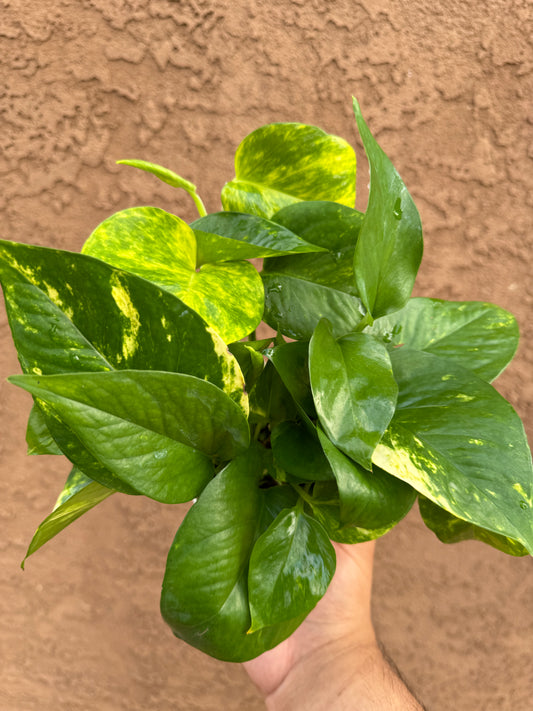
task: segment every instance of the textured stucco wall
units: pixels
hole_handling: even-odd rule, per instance
[[[114,165],[118,158],[137,157],[168,165],[197,184],[209,210],[218,209],[221,184],[232,176],[232,154],[241,137],[257,126],[276,119],[314,123],[357,144],[350,97],[357,95],[368,123],[406,181],[421,212],[425,234],[425,256],[415,293],[453,299],[476,299],[496,302],[518,315],[523,341],[515,362],[497,385],[513,401],[533,438],[533,338],[531,261],[533,204],[532,15],[529,0],[486,0],[479,2],[404,0],[220,0],[40,0],[0,0],[0,203],[1,237],[77,250],[96,224],[111,212],[136,204],[155,204],[192,220],[194,209],[185,196],[136,171]],[[0,580],[0,708],[8,710],[262,709],[262,703],[240,669],[208,659],[173,640],[158,615],[158,596],[165,554],[183,510],[115,496],[29,561],[24,575],[17,568],[33,530],[48,511],[69,467],[53,458],[28,459],[24,454],[24,426],[29,400],[2,381],[18,367],[2,309],[0,366],[2,573]],[[425,531],[414,513],[379,544],[376,574],[375,617],[381,637],[412,686],[432,711],[525,711],[531,707],[533,643],[532,560],[513,560],[473,542],[446,548]],[[364,209],[367,174],[361,150],[358,206]]]

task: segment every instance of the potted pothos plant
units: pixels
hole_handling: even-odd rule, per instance
[[[410,297],[422,255],[422,231],[418,212],[400,176],[373,137],[354,100],[355,119],[370,165],[369,199],[365,214],[354,209],[356,157],[349,143],[318,128],[297,123],[277,123],[261,127],[246,137],[236,150],[235,177],[222,188],[222,211],[207,215],[195,186],[166,168],[142,161],[123,161],[191,194],[201,216],[190,224],[155,206],[119,211],[97,226],[79,253],[0,241],[0,273],[9,321],[23,373],[9,380],[34,396],[27,429],[29,454],[64,454],[74,466],[54,508],[35,533],[26,557],[87,511],[113,494],[143,495],[167,504],[193,502],[170,548],[162,587],[161,612],[177,637],[215,657],[233,662],[251,659],[290,636],[324,594],[336,568],[333,541],[355,544],[385,535],[418,502],[423,521],[445,543],[475,538],[514,556],[533,554],[533,470],[523,425],[512,407],[490,384],[513,358],[519,338],[514,317],[494,304]],[[257,340],[256,329],[263,318],[276,336]],[[263,259],[260,273],[249,260]]]

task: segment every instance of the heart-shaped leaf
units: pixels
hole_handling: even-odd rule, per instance
[[[273,219],[299,235],[308,242],[324,248],[328,251],[311,254],[303,254],[281,257],[270,257],[264,261],[263,273],[273,272],[306,280],[357,296],[353,263],[355,247],[364,216],[356,210],[336,203],[319,201],[297,203],[283,209],[274,215]]]
[[[197,265],[224,261],[248,259],[313,252],[324,252],[323,248],[315,244],[308,243],[285,227],[259,216],[233,212],[221,212],[211,214],[197,220],[190,225],[196,235],[197,249]]]
[[[369,335],[361,333],[353,333],[337,342],[333,336],[328,322],[324,319],[318,325],[310,342],[309,351],[309,362],[310,378],[314,401],[320,422],[329,438],[336,446],[366,469],[371,470],[373,453],[394,413],[398,389],[392,373],[389,354],[383,343]]]
[[[269,218],[281,208],[301,200],[329,200],[350,206],[354,206],[356,159],[352,147],[343,139],[326,133],[319,128],[298,123],[274,123],[260,128],[248,135],[238,147],[235,158],[235,178],[224,186],[221,197],[224,210],[245,212]]]
[[[376,142],[362,117],[358,103],[354,98],[354,110],[359,131],[368,159],[370,170],[370,189],[367,209],[355,251],[354,268],[358,291],[365,306],[374,318],[399,310],[404,306],[411,293],[422,256],[422,229],[419,215],[415,205],[402,180],[389,159]]]
[[[377,319],[373,324],[371,332],[380,336],[393,345],[404,345],[408,347],[446,357],[471,370],[481,378],[490,382],[498,376],[512,359],[518,345],[519,333],[516,319],[507,311],[490,303],[476,302],[453,302],[419,297],[410,299],[404,308],[394,314]]]
[[[262,448],[251,447],[248,451],[228,464],[207,486],[189,511],[178,531],[169,552],[162,589],[161,610],[163,617],[172,629],[175,635],[212,656],[228,661],[241,662],[255,657],[276,645],[291,634],[302,621],[304,616],[248,634],[251,622],[248,598],[248,563],[255,541],[284,507],[294,505],[294,493],[289,486],[263,490],[258,485],[264,470]]]
[[[282,511],[265,532],[259,537],[251,553],[248,580],[251,617],[251,632],[273,625],[290,621],[302,614],[308,614],[325,593],[334,573],[336,561],[335,552],[323,527],[314,519],[306,514],[298,507]]]
[[[263,307],[263,293],[259,275],[252,265],[244,261],[216,264],[207,264],[197,269],[197,251],[195,234],[187,224],[175,216],[157,208],[139,206],[116,213],[99,225],[86,242],[82,251],[121,269],[129,271],[157,284],[177,297],[200,315],[211,326],[217,331],[226,343],[239,340],[255,329],[261,319]]]
[[[485,543],[509,555],[520,556],[528,555],[526,548],[516,540],[492,532],[458,518],[436,505],[423,496],[419,494],[419,507],[422,518],[426,526],[436,534],[440,541],[447,543],[455,543],[467,540],[477,540]]]
[[[218,335],[198,315],[179,300],[155,285],[90,257],[69,252],[0,241],[0,277],[6,302],[7,314],[22,368],[26,373],[51,374],[66,372],[91,372],[115,369],[150,369],[184,373],[208,380],[223,390],[247,411],[247,400],[243,393],[244,381],[237,362]]]
[[[459,518],[498,534],[517,540],[533,553],[533,471],[531,456],[521,421],[513,409],[493,388],[466,369],[447,359],[402,347],[391,354],[394,375],[399,387],[397,409],[388,429],[373,455],[373,462],[390,473],[409,483],[422,494],[441,507]]]
[[[151,371],[118,371],[101,373],[46,376],[13,376],[10,380],[47,403],[100,462],[118,477],[145,495],[166,503],[177,503],[189,500],[197,496],[214,472],[209,458],[229,459],[247,446],[249,437],[248,423],[239,407],[214,385],[189,375]]]

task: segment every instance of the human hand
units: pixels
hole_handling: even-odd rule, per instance
[[[306,711],[377,710],[420,710],[421,708],[385,661],[379,649],[371,621],[371,597],[373,562],[375,545],[374,541],[353,545],[334,543],[337,559],[336,572],[325,595],[292,635],[273,649],[244,664],[247,673],[265,697],[267,708],[273,711]]]

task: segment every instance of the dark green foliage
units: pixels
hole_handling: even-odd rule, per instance
[[[523,426],[513,409],[489,384],[510,362],[519,341],[515,318],[493,304],[410,298],[422,253],[421,219],[403,181],[371,134],[355,102],[356,120],[370,165],[370,196],[365,215],[355,210],[355,153],[345,141],[309,125],[280,123],[262,127],[246,138],[237,149],[235,178],[222,189],[223,212],[207,215],[194,185],[167,169],[144,161],[122,161],[192,195],[201,217],[190,225],[157,207],[135,207],[112,215],[94,230],[80,254],[0,241],[0,275],[11,329],[23,372],[9,380],[34,396],[26,434],[30,454],[63,454],[75,465],[51,514],[40,525],[27,551],[31,554],[84,513],[113,494],[144,495],[168,505],[195,500],[169,549],[160,610],[176,635],[214,657],[234,661],[247,660],[278,644],[295,630],[324,594],[336,568],[333,541],[353,544],[382,536],[408,513],[418,496],[423,521],[445,543],[475,538],[511,555],[533,554],[533,469]],[[256,341],[255,330],[262,318],[278,332],[275,337]],[[263,258],[261,274],[246,260]]]

